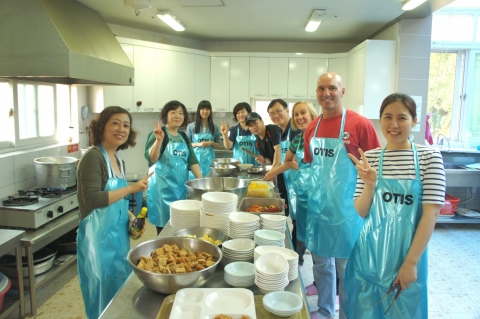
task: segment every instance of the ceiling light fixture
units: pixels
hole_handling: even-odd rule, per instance
[[[314,10],[311,16],[305,29],[305,31],[309,32],[313,32],[316,31],[319,26],[324,18],[326,13],[326,10]]]
[[[411,10],[417,7],[426,1],[427,0],[407,0],[402,7],[402,10],[409,11],[407,10]]]
[[[138,16],[140,14],[140,10],[141,11],[148,9],[152,7],[150,0],[124,0],[124,4],[125,6],[134,10],[136,15]]]
[[[181,24],[170,12],[166,11],[160,11],[156,14],[158,18],[159,18],[173,29],[176,31],[184,31],[185,29]]]

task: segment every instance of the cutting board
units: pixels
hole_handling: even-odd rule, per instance
[[[276,319],[281,318],[267,311],[264,307],[262,302],[264,295],[255,295],[254,297],[256,314],[257,318],[266,319]],[[175,298],[175,294],[166,297],[160,308],[159,312],[156,319],[169,319],[170,315]],[[289,319],[311,319],[307,310],[309,306],[304,302],[304,306],[301,311],[291,316],[287,317]]]

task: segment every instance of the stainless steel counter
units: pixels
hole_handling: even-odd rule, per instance
[[[102,319],[115,319],[129,318],[143,319],[155,319],[164,300],[168,295],[155,292],[144,286],[133,272],[127,279],[124,285],[107,307],[100,317]],[[218,265],[216,271],[212,277],[204,287],[207,288],[232,288],[224,280],[224,271],[222,265]],[[289,283],[285,290],[295,293],[306,300],[306,293],[300,275],[299,277]],[[159,237],[167,237],[175,230],[168,224],[160,234]],[[292,245],[289,233],[287,230],[288,235],[285,239],[285,246],[291,249]],[[261,294],[257,286],[248,287],[256,295]]]
[[[0,231],[0,257],[15,250],[17,268],[16,266],[17,273],[18,287],[19,287],[18,291],[19,297],[16,299],[5,297],[2,310],[0,313],[0,318],[6,318],[9,314],[13,312],[15,308],[19,307],[19,314],[22,318],[25,314],[24,292],[23,285],[22,269],[21,250],[21,240],[25,233],[26,232],[22,230],[2,229]]]

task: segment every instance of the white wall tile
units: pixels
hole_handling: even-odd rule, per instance
[[[24,190],[33,189],[37,187],[38,187],[36,177],[21,181],[15,184],[15,192],[18,192],[18,190]]]
[[[14,178],[16,183],[30,179],[36,177],[34,161],[35,158],[40,157],[38,151],[14,156]]]
[[[400,41],[401,44],[399,50],[399,55],[402,57],[425,57],[430,56],[431,46],[431,36],[415,35],[402,35]]]
[[[430,56],[426,57],[400,57],[400,69],[398,75],[399,79],[419,79],[428,80],[429,76],[429,68]]]
[[[14,178],[14,170],[13,157],[8,157],[6,158],[0,158],[0,168],[1,166],[0,175],[0,187],[4,187],[8,185],[13,185],[15,181]]]
[[[16,191],[15,190],[15,185],[13,184],[3,187],[0,187],[0,198],[5,198],[5,197],[13,195]]]
[[[45,157],[58,156],[62,156],[61,153],[61,148],[59,147],[55,147],[57,148],[52,148],[39,151],[39,157]]]

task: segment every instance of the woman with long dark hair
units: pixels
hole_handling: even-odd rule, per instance
[[[198,105],[195,120],[195,122],[188,124],[186,133],[192,144],[196,156],[199,162],[202,174],[202,176],[206,176],[210,171],[210,165],[215,157],[214,148],[220,148],[220,132],[218,126],[213,123],[212,107],[210,101],[203,100]],[[190,179],[194,179],[194,175],[190,173]]]

